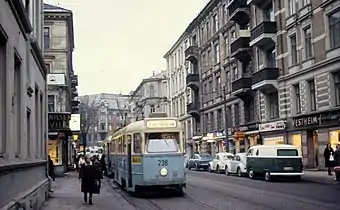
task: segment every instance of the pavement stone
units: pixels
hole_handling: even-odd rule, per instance
[[[136,208],[129,203],[119,194],[113,190],[109,184],[104,180],[102,180],[102,187],[100,195],[93,195],[93,205],[85,204],[83,202],[83,195],[80,191],[80,182],[78,179],[78,174],[75,172],[71,172],[64,177],[55,179],[57,180],[52,183],[52,187],[53,193],[51,193],[51,197],[43,206],[40,210],[83,210],[91,208],[98,210],[135,210]]]
[[[334,172],[332,176],[329,176],[327,172],[328,171],[312,171],[306,170],[305,172],[304,170],[303,180],[313,182],[325,184],[339,184],[339,182],[338,181],[334,181],[335,175],[334,176]]]

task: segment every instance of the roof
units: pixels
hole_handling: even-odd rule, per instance
[[[58,6],[54,6],[49,4],[44,3],[44,11],[55,12],[61,12],[72,13],[72,11]]]

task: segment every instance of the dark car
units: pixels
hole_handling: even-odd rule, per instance
[[[194,168],[197,170],[203,169],[204,170],[208,170],[209,166],[209,162],[213,160],[213,157],[209,154],[194,154],[188,161],[188,166],[187,166],[190,171],[193,167]]]

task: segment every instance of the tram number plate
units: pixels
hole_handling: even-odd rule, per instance
[[[131,159],[133,160],[131,162],[133,163],[131,164],[138,165],[142,164],[142,160],[141,157],[132,157]]]
[[[158,160],[157,163],[158,161],[158,166],[168,166],[168,160]]]

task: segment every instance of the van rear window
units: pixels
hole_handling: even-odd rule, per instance
[[[277,152],[277,156],[298,156],[298,150],[296,149],[278,149]]]

